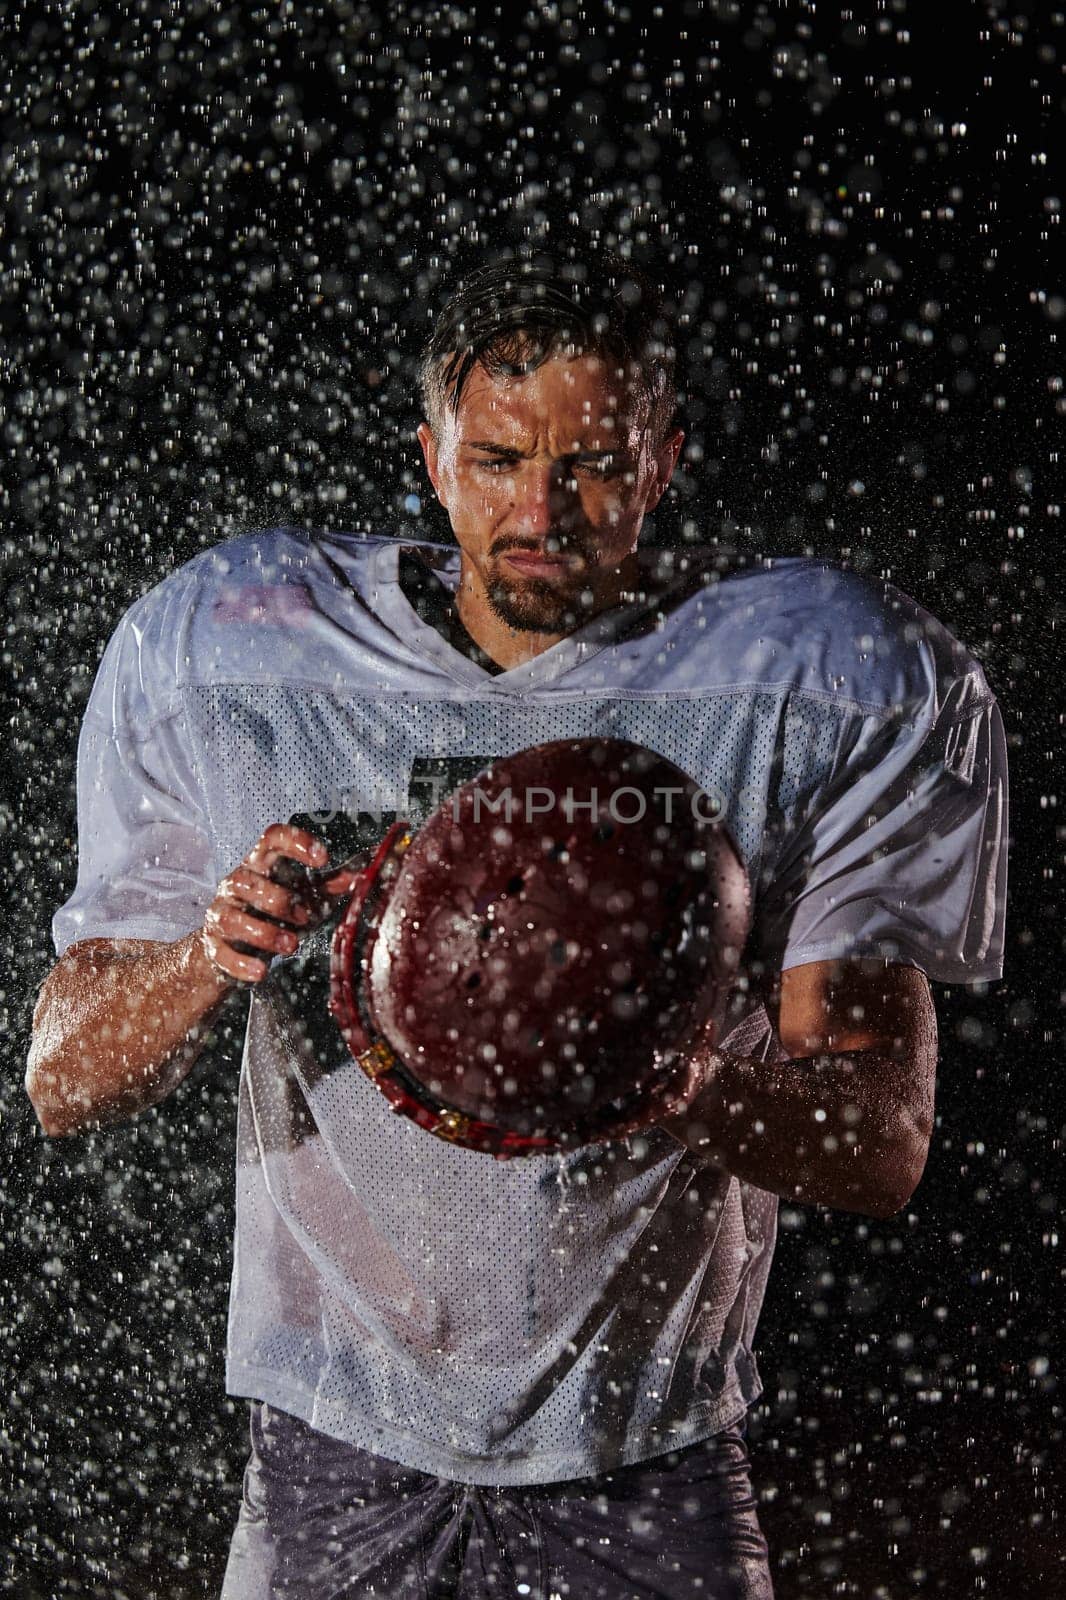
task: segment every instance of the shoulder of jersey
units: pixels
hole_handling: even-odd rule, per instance
[[[194,611],[201,622],[211,619],[220,624],[254,623],[262,626],[291,624],[308,605],[312,590],[317,584],[335,585],[339,578],[328,557],[330,543],[342,548],[348,564],[370,563],[375,552],[396,539],[380,535],[308,531],[297,527],[284,526],[243,534],[205,549],[174,570],[129,606],[120,626],[135,628],[146,643],[153,636],[172,641],[188,627]]]
[[[656,671],[649,674],[649,688],[671,680],[675,686],[792,688],[889,715],[939,709],[950,694],[961,710],[992,698],[982,670],[969,651],[936,617],[896,586],[818,558],[767,559],[757,565],[724,571],[695,551],[682,572],[669,583],[647,641]]]
[[[289,526],[254,531],[217,543],[186,561],[136,601],[130,611],[139,610],[146,618],[173,604],[187,604],[193,599],[232,597],[240,588],[264,591],[299,586],[310,575],[327,573],[328,566],[324,553],[331,543],[342,544],[350,559],[370,558],[380,547],[398,542],[393,537],[358,533],[313,531]]]

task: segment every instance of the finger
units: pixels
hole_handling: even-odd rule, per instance
[[[332,897],[350,894],[358,882],[361,874],[359,869],[346,869],[320,881],[320,887],[323,892]]]
[[[295,933],[288,929],[263,920],[235,906],[224,903],[220,906],[216,903],[205,917],[205,924],[211,933],[231,944],[236,940],[254,947],[280,954],[291,954],[297,947],[299,941]]]
[[[296,893],[251,869],[238,868],[225,879],[219,888],[219,896],[242,905],[248,905],[274,918],[303,927],[309,920],[309,910]]]
[[[322,840],[309,831],[286,824],[274,824],[266,829],[260,839],[246,858],[244,864],[268,876],[274,862],[281,857],[297,860],[310,867],[317,868],[325,865],[328,860],[328,851]]]
[[[234,950],[226,942],[205,930],[203,943],[212,963],[232,978],[245,983],[256,983],[266,976],[270,966],[267,962],[251,955]]]

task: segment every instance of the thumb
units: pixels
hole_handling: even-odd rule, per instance
[[[322,893],[334,898],[350,894],[358,882],[361,875],[360,868],[348,868],[322,880],[319,887]]]

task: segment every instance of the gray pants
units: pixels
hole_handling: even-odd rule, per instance
[[[598,1477],[519,1487],[475,1487],[423,1474],[326,1436],[283,1411],[251,1401],[251,1450],[221,1600],[339,1600],[344,1597],[384,1597],[393,1600],[514,1600],[774,1600],[765,1543],[751,1490],[744,1420],[699,1443]]]

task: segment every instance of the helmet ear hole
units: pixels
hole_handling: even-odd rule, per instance
[[[721,1020],[751,922],[748,876],[736,846],[720,820],[708,820],[697,784],[664,758],[622,740],[581,739],[549,742],[498,762],[450,796],[407,846],[388,835],[334,936],[331,1007],[354,1056],[398,1110],[450,1141],[497,1152],[569,1147],[609,1136],[611,1125],[633,1125],[677,1087],[695,1035]]]

